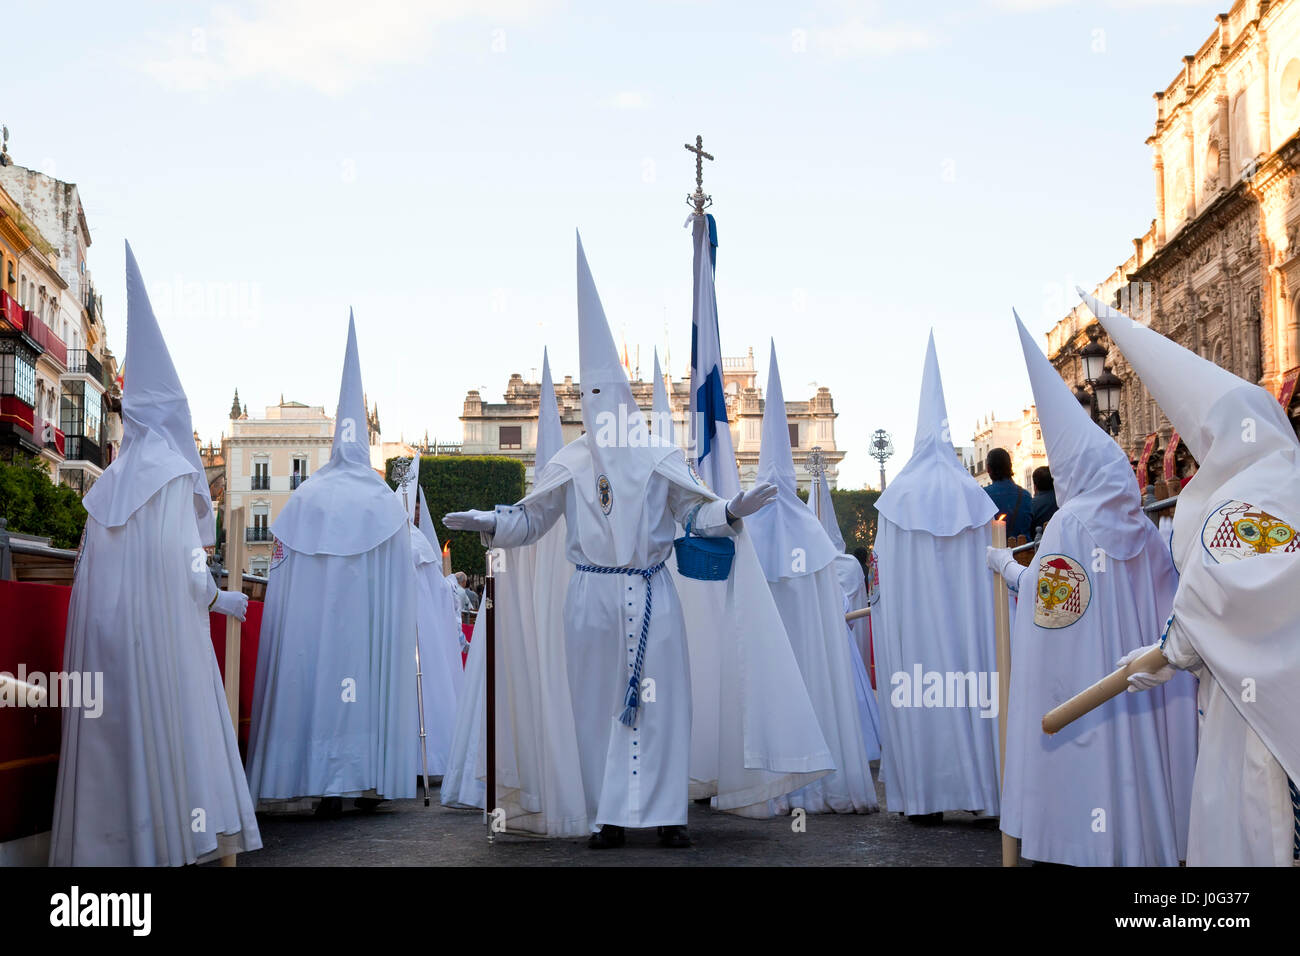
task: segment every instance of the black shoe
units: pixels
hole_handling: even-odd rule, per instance
[[[378,798],[361,797],[354,800],[354,804],[356,808],[365,812],[373,812],[385,801]]]
[[[907,815],[908,822],[923,826],[933,826],[940,825],[943,821],[943,812],[935,812],[935,813],[911,815]]]
[[[333,819],[342,816],[342,797],[334,797],[323,797],[315,810],[315,817],[325,819]]]
[[[598,832],[591,834],[587,846],[592,849],[609,849],[622,847],[625,843],[625,829],[620,826],[604,824]]]
[[[687,848],[692,845],[687,826],[683,825],[658,826],[658,841],[661,846],[667,848]]]

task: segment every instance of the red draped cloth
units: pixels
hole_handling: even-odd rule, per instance
[[[4,707],[0,707],[0,843],[51,829],[61,735],[61,710],[49,707]],[[71,587],[0,580],[0,670],[19,677],[20,664],[27,674],[49,675],[61,671]],[[263,603],[250,601],[246,620],[241,627],[239,742],[242,756],[246,749]],[[219,667],[224,671],[226,616],[211,614],[210,633]],[[105,697],[111,699],[112,688],[104,688]]]

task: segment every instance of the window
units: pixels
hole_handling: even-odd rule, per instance
[[[254,463],[254,471],[252,479],[252,490],[269,490],[269,463],[265,461],[259,461]]]
[[[295,455],[292,460],[292,469],[290,481],[291,490],[297,488],[308,475],[308,460],[305,456],[299,455]]]
[[[788,426],[790,443],[792,448],[795,448],[799,447],[799,427],[797,423],[789,423]]]
[[[27,357],[15,351],[0,354],[0,394],[18,397],[21,402],[34,407],[36,402],[35,391],[36,378],[34,365]]]
[[[501,426],[499,429],[499,448],[504,450],[515,449],[521,449],[522,445],[522,426]]]

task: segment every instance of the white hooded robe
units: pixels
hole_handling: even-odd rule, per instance
[[[88,516],[70,600],[63,667],[67,673],[102,674],[102,714],[71,707],[64,712],[50,854],[53,866],[181,866],[262,846],[210,634],[208,609],[218,591],[204,559],[204,547],[215,543],[213,512],[206,477],[195,448],[189,407],[152,310],[130,245],[126,248],[129,366],[123,393],[124,440],[121,453],[83,500]]]
[[[277,549],[269,573],[252,709],[247,769],[254,800],[279,803],[328,796],[351,797],[367,795],[390,799],[414,797],[418,770],[418,720],[415,661],[417,606],[409,522],[400,502],[371,467],[354,323],[351,318],[330,462],[297,489],[272,527]]]
[[[1047,524],[1034,558],[1026,569],[1015,565],[1009,585],[1020,596],[1020,611],[1014,620],[1002,831],[1020,838],[1027,859],[1077,866],[1175,866],[1186,857],[1188,816],[1195,757],[1195,681],[1186,673],[1147,694],[1122,694],[1050,737],[1041,730],[1042,715],[1109,673],[1122,655],[1149,644],[1166,619],[1176,586],[1176,572],[1156,527],[1143,512],[1130,463],[1116,443],[1093,422],[1016,318],[1060,507]]]
[[[1300,806],[1293,808],[1288,781],[1300,781],[1300,515],[1300,443],[1277,400],[1264,389],[1243,380],[1084,293],[1079,292],[1173,424],[1200,467],[1181,492],[1175,512],[1171,549],[1180,577],[1163,643],[1168,661],[1199,676],[1200,739],[1190,814],[1188,865],[1292,865],[1300,851]]]
[[[878,557],[880,599],[872,611],[882,729],[881,775],[885,780],[888,809],[914,815],[945,811],[974,811],[995,817],[999,811],[997,681],[993,621],[993,590],[986,567],[986,549],[992,539],[989,525],[997,509],[961,464],[951,443],[937,357],[931,333],[924,368],[913,457],[876,502],[880,520],[875,549]]]
[[[855,682],[850,637],[844,618],[845,595],[835,563],[839,552],[816,517],[798,497],[783,391],[773,344],[768,379],[757,480],[777,485],[777,499],[748,519],[747,526],[782,619],[806,687],[838,770],[775,802],[773,812],[801,808],[809,812],[866,813],[878,809]]]
[[[565,741],[558,720],[541,746],[565,754],[575,743],[580,765],[578,781],[565,780],[563,794],[542,794],[540,832],[561,835],[560,808],[584,807],[586,831],[608,824],[636,827],[686,824],[692,744],[692,675],[681,606],[667,568],[643,575],[671,559],[676,524],[690,521],[699,534],[735,536],[736,554],[730,578],[715,585],[728,612],[724,631],[714,635],[720,649],[714,701],[720,712],[714,746],[718,778],[712,782],[720,809],[736,809],[785,793],[826,773],[834,767],[751,545],[739,522],[727,522],[725,505],[694,478],[679,450],[652,435],[633,400],[579,242],[578,295],[585,435],[564,447],[537,476],[534,491],[514,506],[497,506],[495,533],[483,535],[486,544],[505,549],[498,586],[498,629],[519,627],[510,610],[517,607],[547,639],[563,633],[574,738]],[[519,548],[541,539],[564,516],[566,568],[529,568],[513,560]],[[540,762],[530,740],[517,734],[508,743],[503,778],[522,777]],[[626,692],[635,672],[646,608],[650,610],[639,693],[632,707]],[[562,610],[562,621],[529,613],[530,597],[536,593],[540,577],[546,610]],[[563,602],[557,601],[557,585],[567,579]],[[500,695],[507,717],[515,699]]]

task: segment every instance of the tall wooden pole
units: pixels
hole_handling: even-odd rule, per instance
[[[1005,581],[1000,573],[993,572],[995,642],[999,700],[998,727],[1000,781],[1000,802],[1005,806],[1006,736],[1010,670],[1011,666],[1008,589]],[[1017,866],[1019,854],[1016,838],[1002,832],[1002,866],[1007,867]],[[992,521],[992,543],[994,548],[1006,548],[1006,523],[999,517]]]
[[[237,745],[239,733],[241,644],[241,622],[237,617],[227,616],[225,621],[226,635],[224,662],[224,681],[228,706],[231,717]],[[243,506],[228,510],[226,526],[226,544],[227,590],[241,593],[246,550]],[[221,866],[236,866],[236,858],[234,854],[221,857]]]

